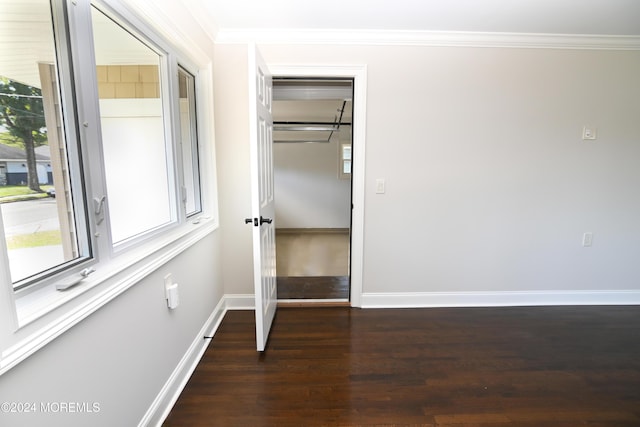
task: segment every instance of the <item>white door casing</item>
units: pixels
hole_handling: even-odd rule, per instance
[[[272,133],[273,124],[272,113],[272,76],[254,44],[249,48],[249,90],[251,165],[253,247],[254,269],[256,335],[257,351],[264,351],[267,343],[269,332],[275,316],[277,303],[276,270],[274,187]]]

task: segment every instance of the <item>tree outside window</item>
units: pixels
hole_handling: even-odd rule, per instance
[[[46,127],[41,90],[4,77],[0,77],[0,125],[12,136],[19,147],[24,149],[26,154],[27,178],[28,187],[33,191],[42,192],[38,179],[35,148],[47,143]]]

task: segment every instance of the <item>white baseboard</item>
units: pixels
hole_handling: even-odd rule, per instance
[[[362,293],[362,308],[390,308],[449,307],[536,306],[563,305],[640,305],[640,290],[613,290],[609,291],[496,291],[474,292],[426,292],[404,293]],[[254,294],[226,294],[223,298],[226,310],[253,310],[255,306]]]
[[[211,314],[193,341],[191,345],[167,381],[138,425],[138,427],[156,426],[160,427],[170,412],[193,372],[196,368],[202,357],[210,341],[202,338],[205,336],[213,336],[218,328],[226,312],[225,298],[223,297]]]
[[[138,425],[140,427],[156,426],[160,427],[167,417],[183,390],[190,377],[200,361],[210,341],[202,339],[206,336],[214,336],[227,311],[232,310],[255,309],[255,300],[253,294],[229,294],[224,295],[197,335],[178,365],[175,369]]]
[[[362,298],[362,308],[408,308],[431,307],[481,307],[504,306],[538,306],[561,305],[640,305],[640,290],[613,290],[611,291],[529,291],[481,292],[427,292],[405,293],[363,293]]]
[[[254,294],[225,294],[223,299],[225,302],[225,306],[227,310],[255,310],[255,299]]]

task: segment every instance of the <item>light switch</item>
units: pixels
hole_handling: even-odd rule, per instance
[[[583,128],[583,132],[582,139],[585,140],[596,140],[597,138],[597,130],[595,127],[589,126],[584,126]]]
[[[385,192],[385,180],[380,178],[378,179],[376,179],[376,188],[375,190],[376,194],[384,194]]]

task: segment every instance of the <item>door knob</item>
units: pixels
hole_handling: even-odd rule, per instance
[[[258,226],[258,219],[256,218],[245,218],[245,224],[252,224],[252,222],[254,226]]]
[[[274,219],[268,218],[263,218],[261,215],[260,220],[260,225],[265,224],[263,223],[271,224],[273,220]]]

